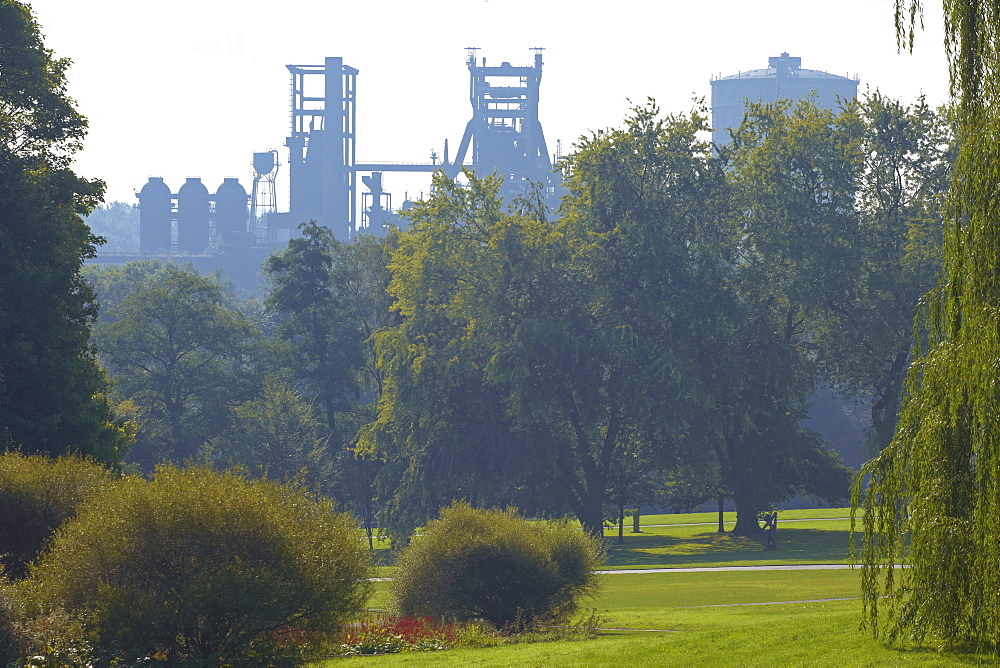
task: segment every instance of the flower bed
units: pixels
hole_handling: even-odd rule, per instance
[[[367,620],[346,627],[342,641],[339,644],[342,656],[383,654],[416,651],[432,651],[448,649],[455,646],[460,632],[456,624],[436,621],[429,617],[398,616],[381,614],[372,614]]]

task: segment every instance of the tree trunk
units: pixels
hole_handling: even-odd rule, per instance
[[[884,388],[881,393],[871,407],[872,437],[868,442],[866,456],[872,457],[880,453],[884,448],[888,446],[894,436],[898,420],[901,388],[907,369],[906,363],[909,358],[908,349],[899,351],[884,379]]]
[[[640,520],[640,510],[639,506],[635,506],[635,513],[633,517],[633,524],[632,533],[641,533]]]
[[[720,491],[718,498],[718,533],[725,533],[724,522],[724,502],[725,498],[724,494]]]
[[[756,537],[763,533],[758,521],[758,507],[754,485],[753,474],[746,460],[745,453],[739,449],[731,451],[731,459],[733,463],[730,474],[730,486],[733,492],[732,496],[736,510],[736,524],[732,532],[736,536]]]
[[[591,535],[598,538],[603,538],[604,532],[603,497],[596,499],[592,498],[596,494],[589,494],[588,497],[583,499],[583,512],[578,514],[578,517],[584,530]]]
[[[624,524],[624,505],[619,502],[618,535],[617,543],[620,545],[624,544],[623,530]]]
[[[758,521],[758,508],[752,492],[747,493],[747,490],[741,490],[740,487],[736,487],[734,493],[734,502],[736,509],[736,525],[732,531],[733,535],[739,536],[754,537],[758,536],[763,532]]]

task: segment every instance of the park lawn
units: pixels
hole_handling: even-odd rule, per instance
[[[674,627],[676,610],[705,606],[855,597],[859,596],[859,570],[837,570],[757,571],[753,572],[715,571],[688,573],[609,574],[600,576],[601,589],[598,597],[583,599],[581,608],[597,609],[602,617],[607,617],[610,626],[647,629]],[[390,582],[375,582],[375,592],[367,607],[384,611],[391,607]]]
[[[462,648],[448,651],[328,660],[321,665],[331,667],[347,661],[352,665],[470,665],[493,666],[554,665],[593,666],[614,665],[755,666],[759,665],[862,666],[997,664],[994,655],[889,647],[858,631],[860,604],[859,599],[805,602],[813,599],[854,597],[858,595],[858,571],[787,571],[604,575],[602,595],[583,605],[596,607],[605,630],[590,641],[556,641],[485,648]],[[772,605],[751,605],[778,601],[789,602]]]
[[[761,544],[751,539],[716,533],[717,524],[699,521],[712,514],[699,513],[649,516],[653,518],[670,518],[670,523],[664,526],[642,525],[642,533],[634,534],[626,528],[623,545],[617,545],[617,528],[605,531],[608,554],[607,569],[635,569],[806,564],[844,564],[849,562],[850,523],[847,519],[849,508],[781,511],[777,539],[779,549],[766,552]],[[392,577],[395,571],[387,545],[383,544],[377,550],[377,577]]]
[[[698,513],[684,513],[644,515],[640,517],[640,526],[655,525],[672,525],[688,523],[700,523],[717,526],[718,516],[717,512],[702,512]],[[782,520],[848,518],[850,517],[850,507],[828,508],[779,510],[779,527]],[[734,525],[736,520],[736,511],[729,511],[724,513],[724,522],[730,526]],[[632,526],[631,518],[626,518],[626,533]]]
[[[323,665],[329,668],[349,661],[349,666],[442,666],[712,666],[907,666],[911,665],[942,666],[967,664],[994,665],[996,661],[989,655],[958,652],[941,653],[929,648],[904,650],[889,648],[857,630],[858,604],[853,601],[785,606],[768,606],[690,611],[687,615],[701,626],[698,630],[608,633],[591,640],[542,642],[486,648],[462,648],[440,652],[414,653],[328,660]]]
[[[764,550],[762,544],[752,539],[717,533],[716,528],[699,525],[647,526],[638,534],[625,533],[623,546],[616,544],[617,532],[606,537],[609,569],[695,567],[805,564],[810,563],[843,564],[849,561],[850,526],[849,520],[823,520],[779,523],[777,535],[778,550]],[[860,532],[854,535],[860,541]]]

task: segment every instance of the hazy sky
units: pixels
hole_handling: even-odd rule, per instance
[[[433,0],[224,2],[220,0],[38,0],[32,4],[49,48],[75,62],[69,73],[71,93],[92,125],[85,149],[77,158],[77,172],[108,182],[108,199],[135,202],[133,194],[152,176],[162,176],[175,191],[188,176],[201,176],[212,193],[225,176],[238,176],[249,191],[251,152],[276,148],[285,162],[284,138],[289,132],[289,77],[285,64],[322,64],[324,56],[340,56],[359,71],[357,156],[359,161],[425,161],[449,139],[454,153],[470,114],[465,47],[476,46],[489,63],[530,64],[532,47],[545,47],[540,117],[551,152],[560,138],[565,152],[582,133],[620,124],[631,105],[652,97],[668,112],[686,112],[695,97],[710,97],[709,78],[767,66],[767,58],[783,51],[802,58],[803,67],[859,77],[862,85],[908,101],[923,92],[933,104],[946,101],[947,81],[939,3],[930,2],[914,55],[897,53],[893,28],[893,0],[789,1],[748,2],[744,0],[595,2],[558,0]],[[426,177],[386,175],[387,186],[401,203],[403,191],[424,189]],[[279,193],[287,190],[285,169],[279,177]]]

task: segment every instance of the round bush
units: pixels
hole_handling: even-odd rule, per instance
[[[335,512],[329,500],[315,498],[299,487],[206,470],[161,467],[150,482],[134,478],[125,479],[112,491],[94,497],[56,533],[51,549],[33,568],[21,587],[26,599],[35,603],[40,614],[61,608],[82,621],[100,659],[132,662],[148,656],[182,664],[261,660],[262,646],[288,638],[316,640],[335,634],[347,615],[363,606],[370,593],[371,560],[359,529],[348,515]]]
[[[38,455],[25,456],[17,452],[0,453],[0,563],[9,576],[16,579],[25,576],[28,563],[35,559],[57,528],[73,514],[84,500],[110,484],[111,473],[96,463],[73,456],[52,459]]]
[[[596,589],[595,569],[603,562],[603,548],[600,542],[564,521],[527,521],[512,510],[479,510],[462,502],[442,510],[439,519],[429,523],[423,533],[401,553],[392,587],[400,613],[458,620],[484,619],[498,628],[508,628],[513,624],[529,625],[540,618],[555,620],[564,618],[575,610],[580,596]]]

